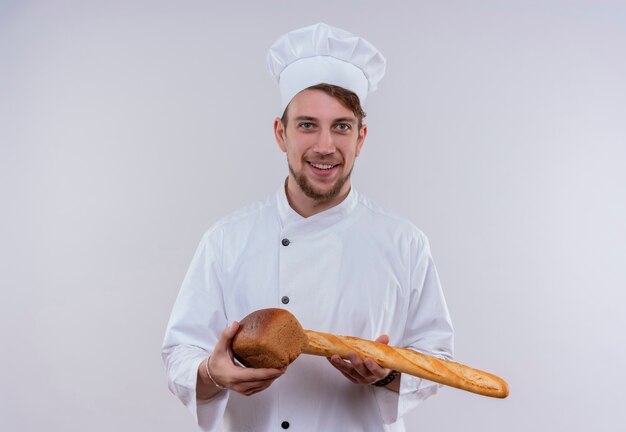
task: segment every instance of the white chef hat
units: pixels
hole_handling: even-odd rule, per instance
[[[281,109],[284,110],[295,95],[304,89],[317,84],[324,83],[336,85],[352,91],[359,97],[362,105],[368,93],[374,91],[385,73],[386,61],[382,54],[369,42],[344,30],[332,27],[323,23],[320,23],[292,31],[280,37],[271,47],[267,57],[268,72],[278,83],[281,96]]]

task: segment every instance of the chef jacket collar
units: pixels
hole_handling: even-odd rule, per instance
[[[285,187],[281,186],[277,193],[278,212],[283,226],[283,234],[292,233],[294,235],[305,234],[322,231],[327,229],[346,219],[351,212],[356,208],[358,194],[353,186],[344,200],[336,206],[306,218],[298,214],[289,204],[286,193]]]

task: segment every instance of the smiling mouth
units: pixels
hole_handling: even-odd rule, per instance
[[[324,170],[329,170],[333,168],[338,165],[324,164],[318,163],[308,162],[310,165],[317,169]]]

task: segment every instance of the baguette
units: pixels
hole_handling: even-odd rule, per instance
[[[508,384],[502,379],[492,374],[458,363],[423,354],[416,351],[404,348],[392,347],[384,344],[349,336],[337,336],[330,334],[305,330],[308,341],[308,345],[304,348],[303,353],[308,354],[329,357],[334,354],[346,359],[349,352],[353,351],[363,358],[371,358],[383,367],[422,378],[442,384],[486,396],[498,398],[504,398],[508,396],[509,392]]]

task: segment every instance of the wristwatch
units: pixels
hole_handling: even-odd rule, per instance
[[[392,370],[386,377],[372,384],[372,385],[380,387],[383,387],[391,383],[399,374],[397,371]]]

